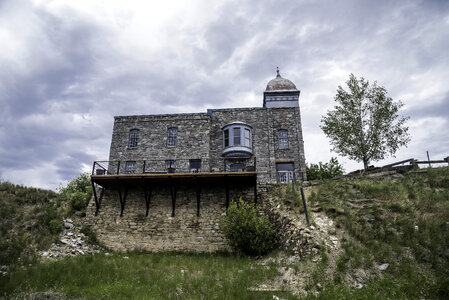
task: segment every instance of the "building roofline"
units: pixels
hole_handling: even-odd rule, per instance
[[[208,117],[211,115],[206,112],[198,112],[196,113],[187,113],[165,114],[156,114],[134,115],[122,115],[114,116],[115,119],[120,118],[126,118],[145,117],[161,117],[190,116],[194,117],[195,116],[201,116]],[[216,111],[241,110],[239,111],[250,110],[263,110],[268,108],[262,107],[249,107],[243,108],[239,107],[241,108],[227,108],[209,109],[213,112]]]
[[[125,118],[144,117],[163,117],[182,116],[202,116],[206,117],[210,116],[206,113],[198,112],[200,113],[185,113],[167,114],[154,114],[136,115],[124,115],[114,116],[114,118]]]

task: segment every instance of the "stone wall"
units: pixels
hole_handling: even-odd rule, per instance
[[[153,171],[163,171],[164,165],[154,166],[152,165],[160,162],[153,162],[150,160],[160,160],[179,159],[184,160],[185,165],[183,169],[188,172],[188,159],[201,159],[203,169],[208,170],[209,146],[210,120],[209,116],[205,113],[198,113],[194,114],[154,115],[132,116],[123,116],[115,117],[109,160],[134,161],[147,160],[146,171],[152,171],[151,168],[156,167]],[[167,146],[167,130],[172,127],[178,128],[177,144],[175,147]],[[132,129],[139,129],[139,141],[137,147],[133,148],[128,148],[129,131]],[[142,165],[137,162],[137,173],[142,170]],[[120,168],[122,173],[124,170],[124,164],[122,163]]]
[[[222,148],[223,140],[221,128],[229,123],[239,121],[246,123],[252,127],[253,141],[253,154],[257,160],[258,181],[263,183],[268,182],[276,182],[276,162],[285,162],[287,161],[295,163],[295,175],[298,180],[306,179],[305,168],[305,158],[299,106],[294,108],[243,108],[221,109],[212,110],[211,122],[210,147],[211,163],[217,166],[223,166]],[[289,147],[286,149],[278,149],[277,132],[281,129],[288,130],[289,138]]]
[[[270,171],[273,163],[274,163],[272,155],[273,151],[272,146],[273,142],[270,132],[270,127],[267,121],[267,109],[261,108],[238,108],[236,109],[222,109],[212,110],[211,122],[210,149],[211,158],[214,164],[218,167],[223,166],[224,160],[222,156],[223,144],[222,127],[230,123],[238,121],[246,123],[252,127],[253,154],[257,160],[258,181],[270,181],[274,179]],[[248,164],[252,165],[253,163],[251,158]]]
[[[175,216],[171,218],[172,204],[169,188],[165,187],[155,188],[152,193],[149,215],[145,217],[146,206],[143,190],[135,189],[129,191],[127,198],[123,217],[120,217],[120,203],[117,191],[106,191],[102,203],[99,215],[95,217],[95,204],[93,198],[89,204],[85,221],[96,231],[100,242],[109,248],[120,251],[136,249],[151,251],[180,251],[203,252],[230,251],[231,249],[223,236],[219,231],[219,223],[226,211],[225,188],[219,186],[203,187],[201,195],[200,217],[197,216],[197,206],[195,189],[191,187],[181,186],[177,193],[175,211]],[[242,187],[230,186],[230,200],[242,197],[249,202],[254,200],[254,187]]]
[[[294,162],[296,178],[300,180],[305,180],[305,161],[303,139],[299,106],[287,108],[239,108],[210,110],[210,113],[134,116],[115,117],[109,160],[121,160],[120,170],[123,174],[125,165],[124,161],[137,161],[136,173],[140,173],[143,169],[143,160],[146,160],[146,171],[164,171],[164,160],[177,160],[177,171],[188,172],[189,159],[200,159],[202,163],[202,170],[207,172],[213,170],[224,171],[223,144],[222,127],[230,123],[238,121],[246,123],[252,127],[252,142],[253,156],[248,159],[247,165],[253,165],[254,157],[257,161],[258,182],[276,182],[276,162]],[[288,130],[289,144],[288,149],[278,149],[277,132],[281,129]],[[178,128],[177,146],[173,147],[167,146],[167,130],[172,127]],[[139,142],[137,147],[128,148],[129,131],[132,129],[139,129]],[[110,171],[116,172],[117,165],[109,165]]]
[[[110,249],[119,251],[134,250],[143,250],[155,252],[164,251],[208,252],[227,251],[233,251],[219,229],[219,223],[226,213],[224,187],[214,186],[203,188],[201,198],[200,217],[196,215],[197,209],[196,196],[194,188],[183,186],[178,189],[174,218],[170,216],[173,208],[168,188],[160,187],[153,190],[148,218],[145,215],[146,207],[142,189],[129,190],[123,217],[120,217],[120,204],[117,191],[106,191],[104,197],[99,215],[95,216],[95,205],[93,199],[89,203],[85,224],[91,226],[97,233],[99,241]],[[274,227],[278,241],[282,247],[302,256],[310,253],[314,247],[319,247],[319,242],[307,224],[303,216],[298,216],[281,208],[278,201],[270,193],[270,185],[259,185],[258,200],[260,213],[267,216]],[[230,186],[230,200],[242,197],[245,201],[254,202],[254,187]]]

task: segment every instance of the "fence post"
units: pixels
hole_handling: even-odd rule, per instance
[[[310,225],[308,214],[306,203],[305,197],[303,189],[303,187],[300,188],[302,200],[305,212],[306,217],[307,225]]]

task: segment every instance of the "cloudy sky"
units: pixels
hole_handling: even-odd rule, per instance
[[[400,159],[414,158],[425,159],[427,149],[434,160],[449,156],[449,1],[359,1],[281,1],[242,0],[234,1],[191,0],[187,1],[35,0],[0,0],[0,178],[16,183],[54,189],[84,170],[90,170],[93,160],[107,160],[114,115],[192,112],[205,112],[207,108],[248,107],[261,106],[263,93],[268,81],[276,76],[275,70],[278,65],[282,76],[293,81],[301,91],[300,102],[307,162],[328,161],[331,155],[329,143],[319,127],[321,116],[334,106],[334,96],[339,85],[344,86],[351,72],[384,86],[392,98],[405,104],[401,114],[411,116],[408,124],[412,138],[409,146],[398,151],[395,157],[376,163],[380,165]],[[347,172],[363,166],[340,157]]]

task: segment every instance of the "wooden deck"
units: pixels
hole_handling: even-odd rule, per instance
[[[119,185],[126,185],[129,187],[134,187],[149,184],[160,185],[169,184],[170,182],[183,185],[195,184],[199,180],[202,185],[209,184],[214,184],[223,185],[226,181],[230,184],[254,184],[257,177],[257,172],[201,172],[199,173],[155,173],[107,175],[91,175],[91,180],[95,183],[107,189],[114,189]]]
[[[95,215],[98,215],[100,209],[103,196],[105,190],[117,190],[121,207],[120,216],[123,216],[128,190],[132,188],[137,188],[142,190],[146,205],[146,216],[148,216],[149,205],[151,198],[152,191],[155,186],[167,186],[170,191],[172,203],[172,217],[175,216],[176,198],[177,188],[182,185],[190,185],[195,187],[195,192],[197,200],[197,215],[200,216],[201,189],[205,186],[222,186],[225,188],[226,210],[229,205],[229,191],[231,185],[250,185],[254,187],[254,202],[257,203],[257,172],[202,172],[200,173],[156,173],[105,175],[91,175],[92,186],[96,207]],[[96,185],[101,187],[99,197],[97,194],[97,190]]]

